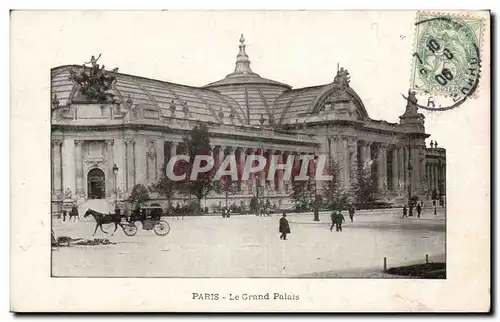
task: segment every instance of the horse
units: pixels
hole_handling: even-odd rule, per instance
[[[119,225],[123,230],[124,228],[121,222],[123,216],[114,214],[115,213],[105,214],[101,213],[93,210],[92,209],[88,209],[84,214],[84,218],[85,218],[89,216],[93,216],[96,222],[96,226],[93,235],[94,236],[97,230],[97,228],[100,228],[103,233],[108,234],[107,232],[103,230],[102,225],[105,224],[109,224],[114,223],[115,225],[115,229],[111,236],[113,236]]]

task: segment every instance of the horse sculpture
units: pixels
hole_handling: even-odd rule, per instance
[[[105,224],[109,224],[114,223],[115,225],[115,229],[112,234],[112,236],[113,236],[119,225],[123,230],[124,228],[121,222],[121,221],[124,216],[119,214],[109,213],[111,214],[105,214],[95,211],[91,209],[89,209],[84,213],[84,218],[88,217],[89,216],[93,216],[96,222],[96,226],[93,235],[94,236],[97,230],[97,228],[100,228],[103,233],[108,234],[107,232],[103,230],[102,225]]]
[[[89,82],[90,78],[89,79],[88,75],[83,72],[77,73],[74,68],[72,68],[68,71],[70,72],[69,80],[71,80],[81,85]]]

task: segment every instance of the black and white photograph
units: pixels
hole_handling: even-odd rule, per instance
[[[274,287],[264,290],[205,291],[190,289],[180,295],[186,303],[247,301],[259,309],[258,303],[311,301],[304,285],[301,291],[275,287],[281,282],[334,283],[356,279],[356,283],[408,283],[450,283],[457,278],[454,266],[462,265],[457,238],[471,241],[483,231],[476,255],[488,256],[489,200],[464,199],[463,190],[470,189],[470,197],[489,195],[489,184],[478,178],[489,173],[489,106],[489,15],[489,11],[418,11],[70,11],[18,12],[13,14],[13,33],[31,33],[37,26],[54,50],[43,59],[41,85],[47,92],[37,106],[46,119],[38,134],[50,136],[39,143],[29,158],[47,183],[42,200],[51,214],[37,214],[51,247],[40,249],[50,266],[48,278],[58,283],[87,280],[91,284],[101,279],[158,281],[207,280],[228,285],[243,280],[261,285],[272,279]],[[470,308],[481,308],[482,297],[476,297]],[[29,46],[21,39],[15,49],[21,51]],[[488,280],[488,265],[477,271]],[[432,304],[419,304],[415,309],[427,311]]]

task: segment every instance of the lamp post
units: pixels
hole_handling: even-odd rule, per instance
[[[118,199],[117,182],[117,177],[119,169],[117,165],[115,163],[112,169],[114,177],[114,182],[115,200],[115,207],[119,206],[118,205]]]

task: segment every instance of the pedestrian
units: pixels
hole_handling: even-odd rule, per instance
[[[337,217],[336,211],[333,211],[330,217],[331,217],[331,224],[330,231],[332,231],[334,226],[335,226],[336,220],[336,215]]]
[[[71,217],[75,217],[74,222],[78,218],[79,221],[79,217],[78,206],[77,208],[76,204],[73,204],[70,217],[69,219],[70,221]]]
[[[63,222],[65,222],[67,214],[67,212],[65,209],[63,212]]]
[[[421,213],[422,209],[421,205],[422,204],[418,203],[416,208],[417,212],[417,217],[420,218]]]
[[[355,214],[355,209],[354,205],[351,205],[349,209],[349,215],[351,223],[353,222],[354,212]]]
[[[279,232],[281,233],[280,238],[281,239],[286,240],[286,235],[291,233],[289,224],[287,219],[286,218],[286,213],[283,213],[283,215],[279,222]]]
[[[401,218],[406,218],[407,216],[407,209],[405,204],[403,207],[403,217]]]
[[[341,211],[339,211],[336,216],[336,231],[339,232],[339,231],[342,232],[342,223],[345,222],[345,219]]]

